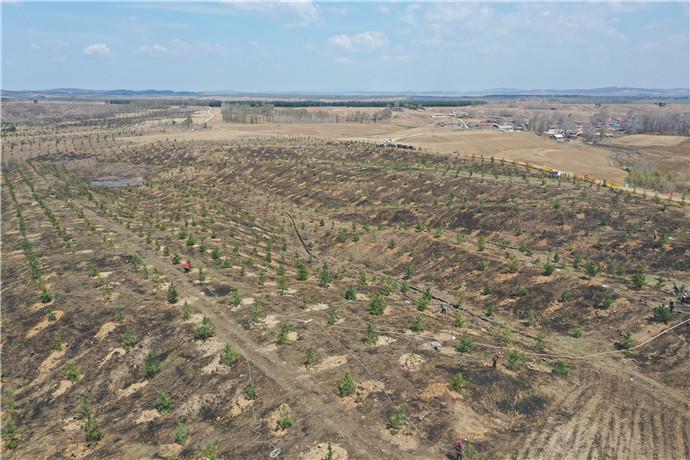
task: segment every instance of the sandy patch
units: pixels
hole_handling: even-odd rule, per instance
[[[229,415],[232,417],[236,417],[243,413],[245,409],[253,404],[255,400],[250,400],[246,398],[243,391],[239,391],[234,397],[230,404]]]
[[[66,379],[62,379],[57,389],[52,393],[52,398],[56,398],[62,395],[71,387],[72,387],[73,383],[72,381]]]
[[[98,368],[100,368],[106,363],[116,354],[121,356],[126,354],[126,350],[125,349],[120,347],[115,347],[117,348],[112,348],[105,357],[99,364]]]
[[[197,347],[203,354],[202,356],[206,357],[214,354],[218,355],[220,351],[225,347],[225,343],[216,337],[209,338],[211,339],[201,341],[197,341]]]
[[[321,443],[311,448],[308,452],[301,455],[300,458],[304,460],[323,460],[326,456],[328,451],[328,447],[329,443]],[[337,444],[330,443],[331,448],[333,452],[333,458],[336,460],[348,460],[348,452],[343,448]]]
[[[38,369],[38,376],[32,384],[38,384],[42,383],[51,372],[57,365],[60,360],[64,357],[66,351],[67,345],[65,344],[61,350],[57,351],[53,351],[41,364]]]
[[[135,424],[140,424],[149,422],[156,419],[156,418],[160,417],[160,415],[158,411],[154,409],[155,410],[146,410],[142,411],[135,421]]]
[[[308,306],[305,311],[321,311],[329,309],[329,305],[324,303],[319,303],[317,304]]]
[[[422,400],[427,401],[433,399],[445,397],[447,396],[456,399],[462,398],[462,395],[454,391],[450,390],[448,383],[441,382],[437,382],[429,385],[421,391],[419,395]]]
[[[94,252],[92,249],[86,249],[78,251],[77,250],[76,254],[90,254]]]
[[[262,324],[266,325],[267,327],[272,328],[278,325],[279,321],[276,317],[275,315],[267,315],[262,322]]]
[[[51,301],[47,303],[37,302],[33,304],[30,308],[33,311],[37,311],[50,306],[54,304],[54,300],[51,300]]]
[[[98,448],[97,444],[91,446],[87,446],[84,442],[79,442],[68,445],[66,449],[64,454],[64,458],[83,458],[89,455]]]
[[[377,341],[375,345],[378,346],[383,346],[388,345],[396,341],[397,340],[393,338],[388,336],[380,335],[382,336],[379,336]]]
[[[474,411],[465,401],[460,399],[450,406],[452,413],[451,425],[457,436],[467,437],[471,439],[482,439],[488,431],[487,427],[485,423],[491,427],[491,431],[502,429],[505,424],[495,417],[487,420]]]
[[[413,450],[420,447],[420,443],[416,436],[413,436],[410,425],[405,425],[395,434],[391,434],[390,430],[385,427],[380,428],[383,438],[400,448],[404,450]]]
[[[335,355],[333,356],[328,356],[320,360],[319,362],[312,366],[309,366],[308,369],[311,372],[318,373],[327,370],[342,366],[348,362],[347,355]]]
[[[276,343],[271,343],[267,345],[260,348],[261,351],[266,352],[273,352],[277,351],[278,347]]]
[[[357,293],[356,296],[356,300],[362,300],[364,301],[369,300],[369,297],[366,295],[362,293]]]
[[[47,328],[51,325],[56,322],[63,316],[64,312],[59,310],[54,311],[56,318],[55,322],[48,320],[47,316],[39,323],[30,330],[29,330],[25,336],[26,339],[30,339],[32,338],[42,331]]]
[[[296,331],[292,331],[288,333],[286,337],[288,341],[289,341],[293,342],[298,340],[299,336],[297,332]]]
[[[272,435],[277,436],[283,436],[287,434],[288,429],[283,429],[277,424],[280,419],[280,414],[281,410],[285,409],[290,410],[290,406],[285,403],[283,403],[267,417],[267,425]]]
[[[180,406],[177,412],[184,416],[194,416],[200,413],[203,408],[212,405],[217,399],[217,395],[208,393],[210,394],[201,394],[203,395],[196,394],[185,400]]]
[[[384,391],[385,387],[383,382],[373,380],[357,381],[356,379],[357,389],[353,395],[339,398],[343,405],[349,408],[353,408],[363,403],[370,394]]]
[[[420,366],[420,365],[426,361],[418,354],[414,353],[408,353],[401,355],[398,361],[401,366],[406,369],[414,369]]]
[[[109,271],[104,271],[102,272],[98,272],[98,274],[97,276],[101,278],[106,278],[110,276],[113,272]]]
[[[118,399],[129,396],[133,394],[143,388],[147,386],[149,382],[147,379],[143,381],[134,383],[127,387],[123,389],[119,389],[116,394]]]
[[[247,298],[243,298],[241,304],[245,306],[252,305],[256,302],[255,301],[254,298],[250,297],[245,297]]]
[[[203,320],[204,315],[202,314],[191,314],[189,318],[183,322],[186,324],[200,324]]]
[[[172,443],[170,444],[164,444],[159,447],[158,455],[164,458],[176,458],[184,446],[180,445],[176,443]]]
[[[101,326],[99,330],[95,336],[95,339],[99,340],[99,341],[105,338],[108,334],[116,329],[116,328],[120,326],[120,324],[113,322],[106,322]]]

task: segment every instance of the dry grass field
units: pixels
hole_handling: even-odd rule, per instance
[[[193,128],[181,127],[188,109],[164,107],[115,114],[55,116],[51,125],[29,125],[17,114],[17,132],[3,138],[2,217],[2,458],[298,458],[311,460],[336,459],[450,459],[456,439],[468,438],[467,459],[529,459],[690,458],[690,304],[668,311],[673,285],[690,286],[689,207],[684,203],[547,173],[512,162],[518,160],[621,182],[626,176],[612,149],[576,143],[561,144],[532,134],[436,128],[428,110],[396,112],[391,121],[374,124],[224,124],[218,109],[195,110]],[[611,145],[660,153],[671,168],[683,163],[686,139],[633,136],[611,140]],[[388,138],[416,145],[420,151],[374,145]]]

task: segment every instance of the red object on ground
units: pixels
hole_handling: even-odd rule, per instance
[[[191,266],[189,262],[186,262],[184,266],[184,269],[187,271],[189,271],[191,267]]]

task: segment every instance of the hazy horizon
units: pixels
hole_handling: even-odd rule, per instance
[[[126,89],[158,89],[201,92],[228,91],[244,93],[348,93],[471,92],[502,88],[557,90],[620,87],[664,89],[690,88],[689,6],[687,2],[555,2],[481,3],[395,2],[232,2],[224,3],[142,2],[111,3],[3,2],[2,7],[2,86],[4,90],[42,90],[59,88]]]

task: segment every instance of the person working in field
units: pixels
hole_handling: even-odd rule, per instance
[[[462,439],[456,442],[455,448],[456,460],[462,460],[464,459],[465,447],[465,441],[466,440]]]
[[[189,261],[186,261],[184,265],[184,272],[186,273],[190,272],[191,268],[191,265]]]

